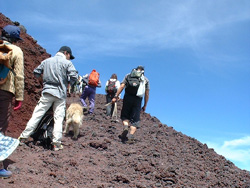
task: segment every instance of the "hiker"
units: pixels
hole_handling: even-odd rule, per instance
[[[83,82],[87,84],[84,88],[84,89],[81,96],[80,95],[80,100],[83,106],[84,113],[86,111],[88,111],[88,114],[93,114],[94,112],[95,103],[96,87],[101,87],[101,83],[99,77],[99,73],[94,70],[88,75],[83,76]],[[88,106],[85,100],[86,100],[87,97],[89,101],[89,110],[87,110],[87,106]],[[92,74],[94,73],[96,75],[93,81],[92,83]]]
[[[105,91],[106,93],[106,104],[107,102],[106,111],[106,115],[108,116],[112,116],[114,109],[115,104],[113,104],[109,105],[109,102],[110,104],[117,91],[120,86],[120,82],[121,81],[117,80],[117,76],[116,74],[112,74],[110,78],[106,83]]]
[[[81,94],[83,92],[86,85],[88,85],[87,81],[88,83],[88,76],[90,75],[86,74],[82,76],[81,83]]]
[[[12,100],[14,96],[15,98],[14,111],[21,109],[24,93],[24,67],[23,54],[22,49],[17,46],[13,44],[23,39],[20,38],[20,28],[12,25],[8,25],[3,28],[1,36],[1,40],[4,42],[0,46],[5,45],[12,50],[12,54],[10,57],[9,63],[13,71],[9,71],[7,77],[6,82],[0,85],[0,132],[4,134],[6,132],[11,114],[12,110]],[[0,177],[9,177],[13,174],[4,168],[4,159],[0,163]],[[2,151],[11,149],[7,144],[5,148],[2,144]]]
[[[12,23],[14,24],[14,25],[19,27],[21,31],[22,32],[27,33],[27,29],[17,21],[16,21]]]
[[[25,129],[19,137],[20,143],[22,144],[26,142],[31,134],[32,134],[38,125],[40,121],[51,106],[53,107],[54,117],[54,121],[53,138],[52,143],[54,151],[57,151],[64,148],[61,143],[63,122],[65,116],[66,102],[67,92],[68,78],[70,78],[70,84],[73,85],[76,81],[78,77],[77,71],[74,66],[70,60],[75,59],[69,46],[62,46],[59,50],[54,57],[48,58],[43,61],[34,71],[35,77],[41,79],[41,74],[43,81],[43,86],[42,95],[36,106],[34,110],[31,118],[28,122]]]
[[[125,94],[123,100],[123,104],[121,112],[121,117],[124,127],[122,134],[121,133],[120,137],[123,143],[127,141],[127,143],[131,144],[135,142],[134,135],[136,131],[136,130],[139,126],[140,120],[140,110],[145,111],[148,102],[149,96],[149,92],[150,86],[149,81],[144,75],[144,67],[142,66],[138,66],[138,67],[132,70],[131,73],[126,75],[112,101],[114,103],[117,101],[120,94],[123,90],[125,87]],[[144,104],[142,108],[141,107],[142,99],[144,95]]]
[[[74,98],[79,91],[78,87],[80,83],[79,80],[79,75],[78,78],[76,82],[72,85],[70,85],[70,97],[72,93],[73,96]]]
[[[78,78],[78,83],[77,87],[78,93],[80,93],[81,95],[82,91],[82,76],[79,75]]]

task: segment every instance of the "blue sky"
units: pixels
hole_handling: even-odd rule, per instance
[[[0,11],[13,21],[18,21],[27,28],[27,33],[34,37],[42,47],[46,49],[48,53],[54,55],[62,45],[70,46],[76,59],[72,61],[82,76],[94,69],[100,72],[101,80],[104,85],[112,73],[117,73],[119,81],[136,66],[145,65],[145,75],[149,78],[151,86],[149,103],[146,111],[157,118],[162,122],[187,135],[195,138],[213,148],[217,152],[233,162],[242,169],[250,170],[250,52],[250,1],[246,0],[202,0],[181,0],[177,1],[165,0],[154,1],[150,0],[99,0],[85,1],[45,0],[41,1],[21,0],[15,0],[1,5]],[[104,95],[104,86],[96,91]]]

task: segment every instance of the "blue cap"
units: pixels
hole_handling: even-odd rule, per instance
[[[22,39],[20,36],[20,28],[17,26],[12,25],[8,25],[3,28],[3,29],[6,33],[7,34],[9,35],[5,37],[11,38],[14,38],[19,40],[23,40]]]

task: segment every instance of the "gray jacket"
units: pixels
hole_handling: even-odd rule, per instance
[[[66,99],[67,95],[67,92],[68,78],[70,78],[70,82],[71,86],[75,82],[77,81],[78,77],[77,71],[71,61],[67,60],[64,54],[60,52],[58,52],[55,56],[44,60],[34,71],[34,75],[39,78],[43,73],[43,89],[42,93],[48,93],[54,96],[59,98]]]

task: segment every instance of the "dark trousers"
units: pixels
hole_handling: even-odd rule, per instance
[[[14,96],[13,94],[7,91],[3,90],[0,89],[0,133],[1,131],[4,135],[7,129],[8,125],[12,110],[12,100]]]
[[[93,113],[94,111],[95,103],[96,87],[93,87],[88,85],[88,86],[85,87],[83,92],[80,98],[80,100],[83,106],[86,107],[87,107],[86,98],[88,97],[90,105],[89,106],[89,113]]]
[[[125,93],[123,100],[123,106],[121,112],[121,117],[122,121],[127,120],[129,120],[131,124],[132,125],[136,127],[140,126],[139,125],[140,120],[140,116],[141,108],[142,98],[132,95]]]
[[[108,116],[112,116],[114,108],[114,104],[107,106],[106,109],[106,115]],[[107,94],[106,97],[106,102],[107,104],[110,103],[115,95],[116,94]]]

